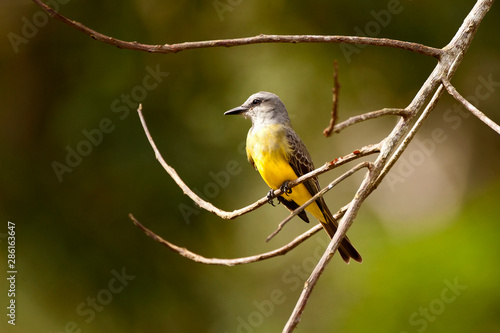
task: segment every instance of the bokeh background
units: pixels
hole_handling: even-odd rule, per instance
[[[250,94],[264,89],[278,94],[287,105],[294,127],[308,146],[317,166],[387,135],[397,119],[388,117],[363,123],[325,140],[321,133],[330,118],[333,59],[338,59],[341,80],[340,119],[385,107],[405,107],[435,66],[436,60],[401,50],[373,47],[354,47],[346,54],[339,45],[262,45],[194,50],[165,55],[123,50],[99,42],[47,16],[30,0],[1,0],[0,89],[0,248],[1,262],[7,263],[7,221],[15,222],[17,254],[16,327],[6,324],[7,279],[0,279],[2,310],[0,332],[279,332],[287,321],[305,280],[329,238],[321,232],[286,256],[233,268],[196,264],[164,248],[137,229],[127,217],[129,213],[164,238],[208,257],[241,257],[277,248],[310,227],[296,218],[270,244],[263,241],[288,211],[268,206],[231,222],[196,208],[158,164],[134,110],[141,101],[150,130],[162,154],[189,186],[226,211],[240,208],[264,196],[269,189],[247,162],[242,149],[250,123],[242,118],[222,116],[224,111],[241,104]],[[500,233],[500,137],[445,95],[401,160],[365,204],[348,235],[364,257],[364,263],[346,265],[336,256],[318,283],[296,332],[492,332],[500,330],[500,247],[498,241]],[[475,1],[372,1],[368,2],[280,1],[104,1],[54,0],[61,13],[100,32],[124,40],[155,44],[273,34],[338,34],[396,38],[441,47],[449,42]],[[499,11],[496,3],[484,20],[452,83],[493,120],[500,121],[500,62]],[[357,175],[325,196],[332,212],[350,200],[362,176]],[[343,169],[320,176],[322,185],[334,179]],[[87,156],[67,157],[74,150]],[[53,165],[67,165],[58,174]],[[1,277],[7,273],[3,263]]]

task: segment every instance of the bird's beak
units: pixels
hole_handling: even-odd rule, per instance
[[[239,106],[239,107],[234,108],[225,112],[224,115],[236,115],[241,114],[249,110],[249,108],[243,106]]]

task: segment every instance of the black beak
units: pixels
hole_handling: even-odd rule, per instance
[[[237,115],[245,112],[248,111],[249,108],[241,106],[234,108],[225,112],[224,115]]]

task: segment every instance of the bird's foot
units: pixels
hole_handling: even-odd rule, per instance
[[[273,206],[274,207],[275,205],[273,201],[274,197],[275,198],[274,194],[274,190],[270,190],[267,195],[267,202]]]
[[[292,189],[289,186],[290,181],[286,181],[280,186],[280,190],[287,195],[291,194],[292,193]]]

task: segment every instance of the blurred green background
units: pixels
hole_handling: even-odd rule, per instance
[[[264,89],[278,94],[286,104],[296,131],[305,141],[317,166],[362,146],[377,142],[387,135],[397,119],[385,118],[363,123],[325,140],[321,133],[330,118],[333,59],[338,59],[341,79],[340,119],[385,107],[406,107],[435,65],[434,59],[400,50],[372,47],[357,48],[347,56],[338,45],[263,45],[193,50],[164,56],[120,49],[97,41],[47,16],[32,2],[25,0],[1,0],[0,89],[0,169],[0,261],[7,263],[7,221],[16,222],[17,276],[16,286],[17,326],[7,325],[8,284],[1,278],[1,332],[281,332],[298,297],[303,283],[329,238],[322,232],[286,256],[244,266],[228,267],[198,265],[162,247],[133,226],[127,215],[132,212],[144,225],[172,242],[208,257],[238,257],[260,253],[279,247],[310,227],[296,218],[269,244],[263,241],[288,211],[268,206],[234,221],[225,221],[197,208],[183,215],[181,208],[194,206],[157,163],[134,110],[140,101],[151,132],[163,156],[189,185],[222,209],[235,210],[264,196],[269,190],[240,151],[251,123],[242,118],[222,116],[224,111],[241,104],[250,94]],[[365,203],[349,235],[365,262],[346,265],[336,256],[319,281],[296,332],[500,332],[500,247],[497,239],[500,234],[500,139],[494,132],[462,110],[450,96],[445,96],[386,180]],[[360,31],[376,37],[388,37],[442,47],[449,42],[475,1],[372,1],[368,2],[280,1],[98,1],[58,0],[61,13],[100,32],[124,40],[155,44],[273,34],[323,34],[356,35]],[[486,17],[452,83],[495,121],[500,122],[500,38],[498,33],[500,14],[496,4]],[[325,196],[332,212],[349,201],[363,175],[357,175]],[[213,177],[227,172],[228,164],[237,167],[226,183],[217,186]],[[325,185],[346,168],[320,176]],[[68,157],[70,151],[80,151],[87,156]],[[54,165],[67,165],[57,174]],[[8,269],[2,263],[2,276]],[[160,73],[153,81],[152,72]]]

